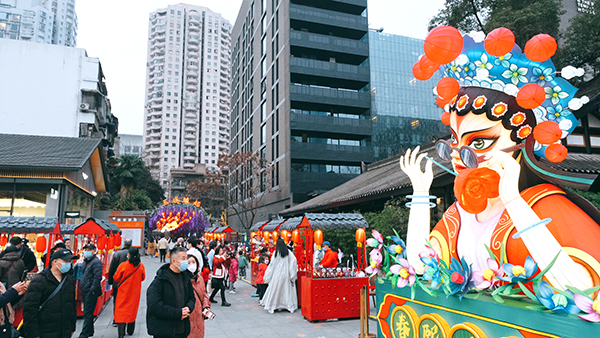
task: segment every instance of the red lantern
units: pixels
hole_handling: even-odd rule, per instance
[[[286,230],[282,230],[281,233],[281,237],[287,245],[288,240],[287,236],[287,232]]]
[[[110,250],[114,249],[114,237],[112,236],[111,235],[108,239],[108,248],[106,249]]]
[[[452,115],[448,112],[444,112],[441,117],[441,122],[445,125],[450,126],[451,124],[450,120],[451,116]]]
[[[439,97],[446,99],[447,101],[446,103],[450,102],[458,93],[460,89],[460,85],[456,79],[449,77],[445,77],[439,81],[436,87],[437,92]]]
[[[494,30],[488,34],[484,42],[485,49],[490,55],[497,56],[501,56],[506,54],[510,52],[513,48],[515,44],[515,37],[511,30],[501,27]]]
[[[297,245],[299,243],[300,237],[299,230],[294,230],[292,233],[292,241]]]
[[[550,161],[554,163],[557,163],[563,161],[566,157],[568,153],[568,151],[566,147],[561,144],[555,144],[557,143],[553,144],[552,144],[546,148],[545,153],[545,157]]]
[[[256,235],[256,233],[255,232],[251,232],[250,238],[254,238]]]
[[[430,31],[424,42],[424,50],[427,57],[432,61],[438,64],[446,64],[451,62],[459,56],[463,48],[463,38],[459,31],[455,28],[450,26],[439,26]]]
[[[530,39],[526,44],[524,50],[527,57],[531,60],[537,62],[543,62],[551,58],[555,53],[557,49],[557,43],[555,39],[549,35],[545,34],[538,34]]]
[[[41,253],[42,252],[46,251],[47,244],[47,240],[45,236],[41,236],[36,239],[36,251]]]
[[[274,243],[275,242],[276,242],[279,236],[278,231],[273,231],[272,233]]]
[[[5,234],[0,237],[0,246],[5,246],[7,244],[8,240],[7,234],[6,236]]]
[[[263,234],[265,242],[266,243],[268,243],[271,235],[271,233],[267,231],[266,230]]]
[[[557,123],[553,121],[543,121],[534,128],[533,133],[534,138],[538,143],[546,145],[552,144],[560,140],[562,136],[562,131]]]
[[[543,88],[537,84],[527,84],[518,91],[516,99],[518,104],[523,108],[528,109],[533,109],[538,107],[544,102],[546,98],[546,94]]]
[[[362,247],[366,237],[365,230],[364,228],[358,228],[356,231],[355,236],[356,242],[357,240],[357,245],[358,247]]]
[[[121,235],[117,234],[116,236],[115,243],[117,247],[120,247],[122,242],[122,238]]]
[[[419,67],[420,67],[423,74],[432,74],[440,68],[440,65],[433,62],[425,55],[424,55],[420,58],[419,63]]]
[[[313,235],[314,240],[313,238],[315,244],[320,248],[320,247],[323,242],[323,234],[321,230],[316,230]]]
[[[99,250],[105,250],[106,248],[106,238],[103,234],[102,236],[99,236],[97,240],[97,246]]]
[[[412,70],[412,72],[415,78],[419,80],[424,81],[430,79],[433,75],[435,73],[423,73],[420,66],[420,61],[417,61],[413,67]]]

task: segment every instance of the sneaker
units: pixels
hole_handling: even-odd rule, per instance
[[[253,293],[252,292],[251,297],[259,297],[259,295],[255,293]]]
[[[226,302],[223,302],[222,305],[223,307],[227,307],[231,306],[231,304]]]
[[[210,299],[210,302],[212,303],[216,303],[218,302],[212,299]]]
[[[233,290],[230,290],[229,293],[231,294],[235,294],[237,293]]]

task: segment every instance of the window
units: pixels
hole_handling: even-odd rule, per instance
[[[266,141],[267,135],[266,137],[267,131],[266,124],[261,127],[261,145],[263,145],[267,142]]]
[[[264,56],[266,54],[267,50],[267,38],[266,36],[262,39],[261,44],[261,56]]]
[[[266,119],[267,113],[266,102],[263,102],[261,105],[261,122],[265,121]]]

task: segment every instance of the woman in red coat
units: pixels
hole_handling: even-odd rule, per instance
[[[190,324],[191,326],[190,337],[204,338],[205,330],[205,325],[204,321],[206,318],[205,314],[210,311],[211,303],[207,294],[204,280],[201,273],[198,271],[203,267],[200,267],[198,259],[193,255],[188,255],[188,270],[192,275],[191,280],[196,300],[196,308],[190,315]]]
[[[135,327],[135,322],[137,315],[140,301],[142,282],[145,278],[145,270],[144,266],[140,261],[138,249],[133,247],[129,249],[128,260],[120,264],[114,276],[114,280],[118,285],[119,290],[115,304],[114,319],[118,326],[118,337],[123,338],[125,335],[125,327],[127,327],[127,334],[133,335]]]

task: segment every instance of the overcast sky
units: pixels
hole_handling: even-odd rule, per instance
[[[77,47],[85,48],[90,56],[99,58],[106,78],[106,82],[113,113],[119,118],[119,134],[143,134],[143,109],[144,103],[148,17],[149,13],[159,8],[163,8],[170,4],[180,3],[180,1],[152,0],[77,0],[76,9],[79,25]],[[424,38],[427,32],[426,28],[429,20],[442,6],[445,0],[368,0],[370,28],[384,28],[384,32],[418,38]],[[185,3],[208,7],[213,11],[221,14],[234,25],[242,0],[190,0]]]

